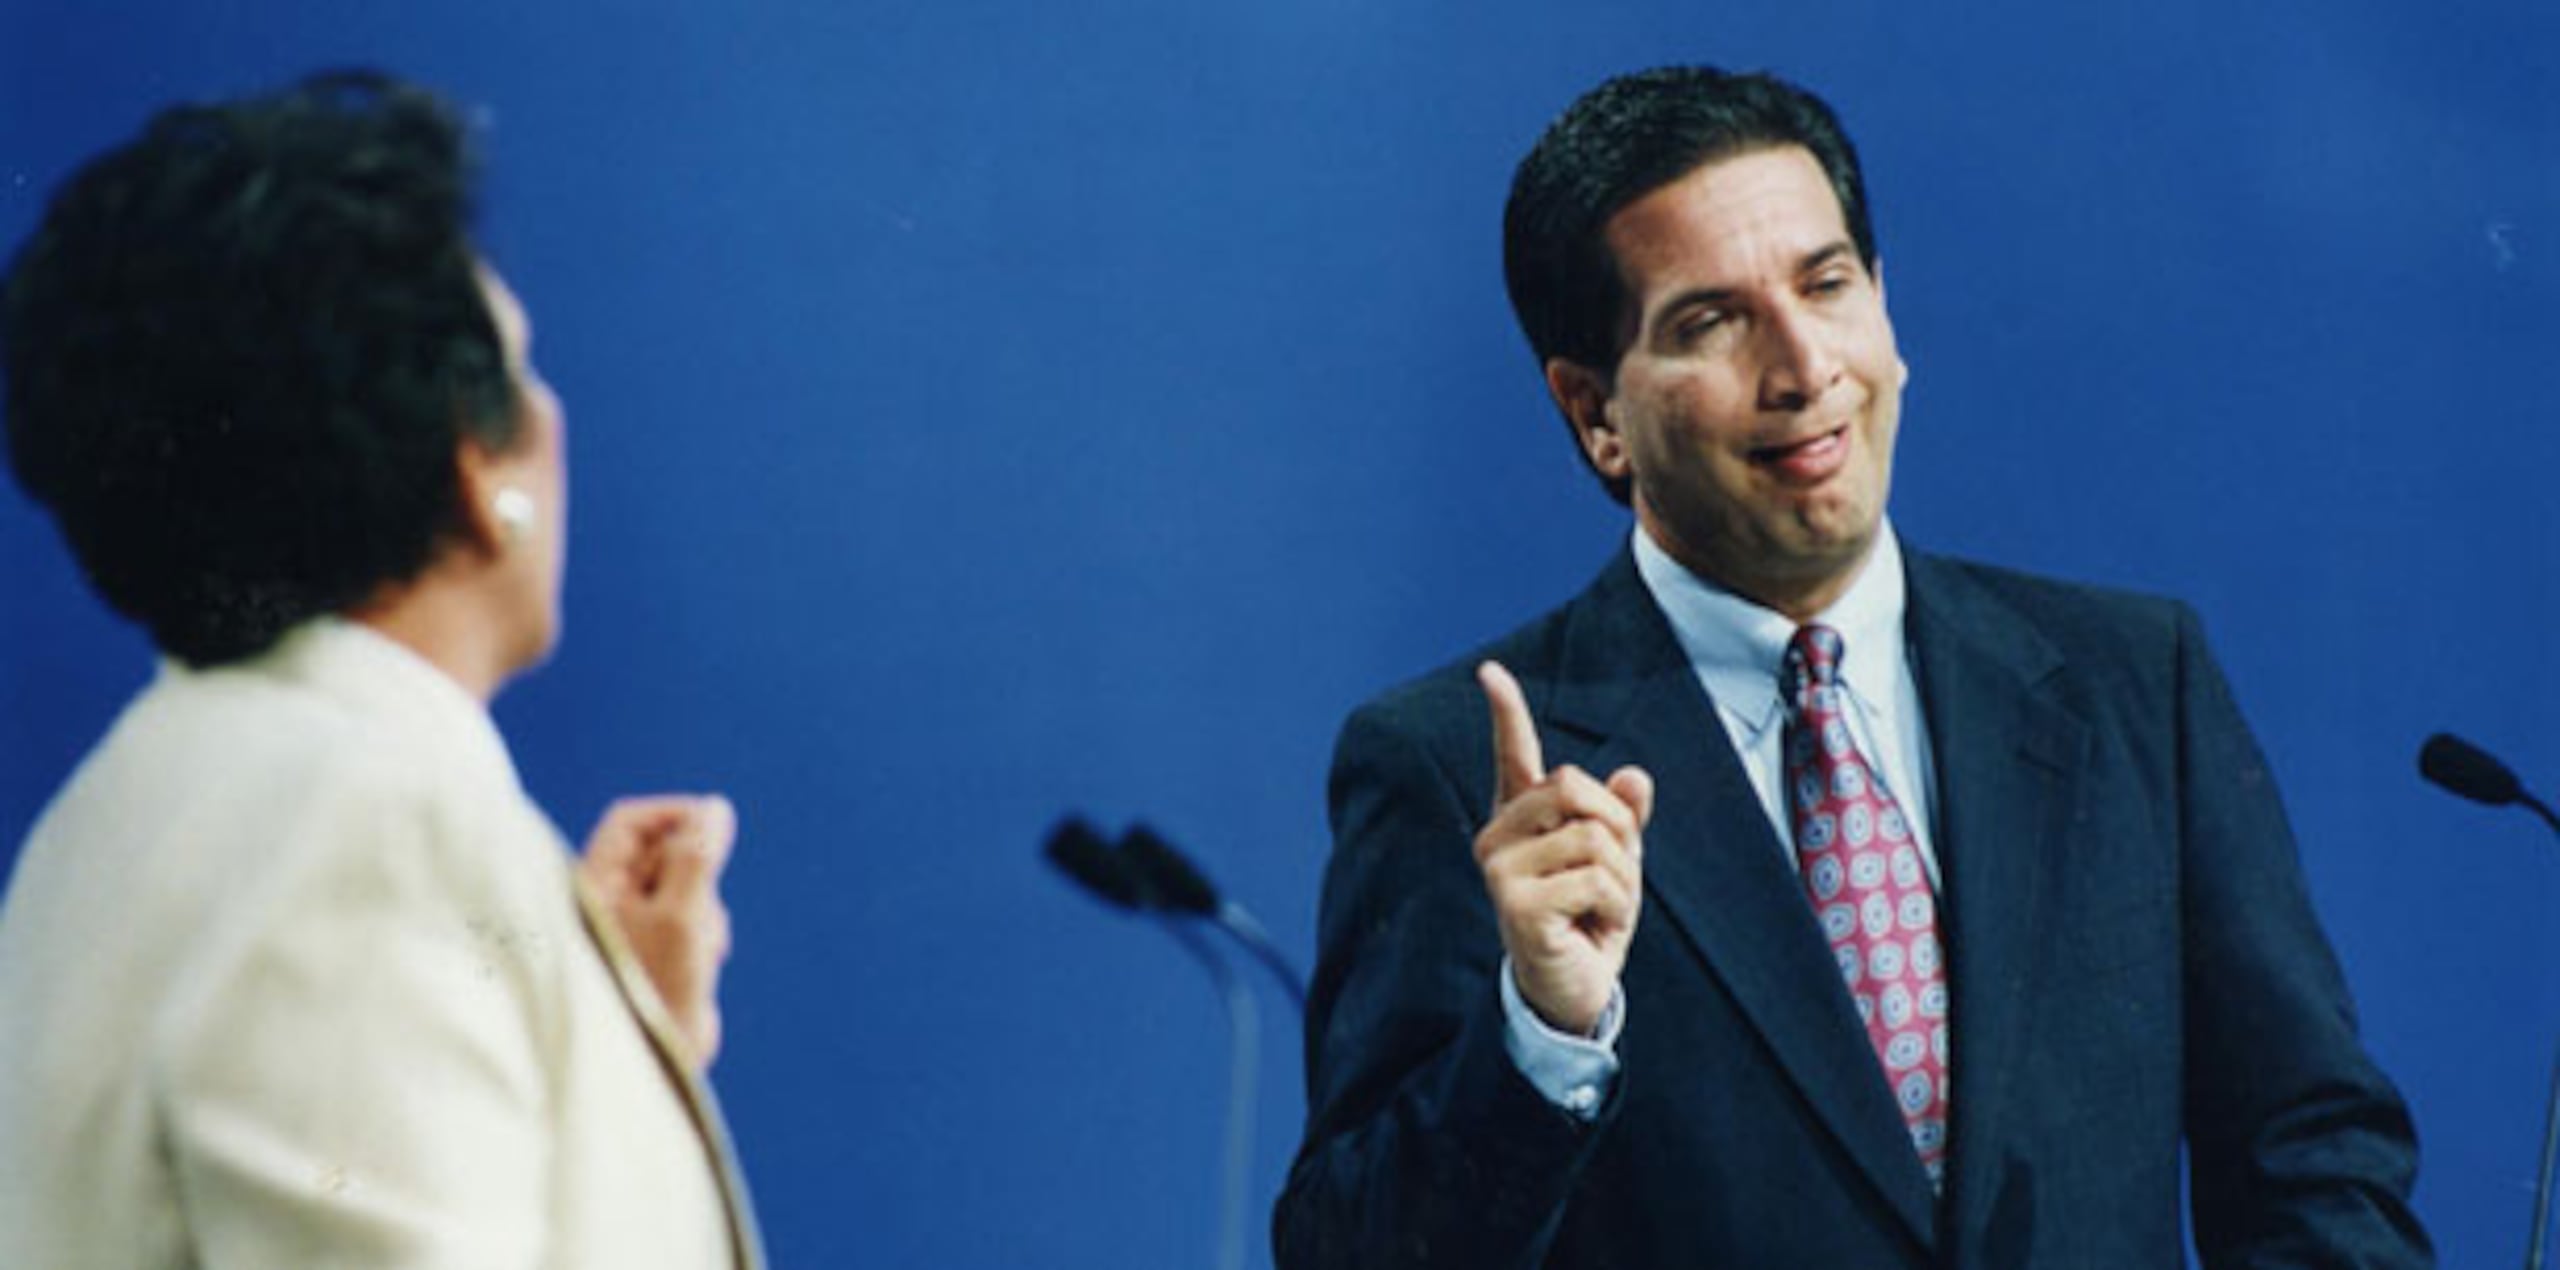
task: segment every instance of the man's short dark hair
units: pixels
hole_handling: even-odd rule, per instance
[[[1871,272],[1877,256],[1862,176],[1854,149],[1831,109],[1815,95],[1766,73],[1732,73],[1706,67],[1667,67],[1615,77],[1582,96],[1551,124],[1516,170],[1504,214],[1504,270],[1512,305],[1540,365],[1561,357],[1608,376],[1622,355],[1632,330],[1623,278],[1605,239],[1606,224],[1627,205],[1709,163],[1774,147],[1801,146],[1814,156],[1829,181],[1861,259]]]
[[[466,129],[433,95],[374,72],[323,73],[273,95],[163,110],[136,139],[92,160],[65,182],[0,282],[0,396],[13,469],[24,490],[51,511],[90,582],[113,608],[141,623],[164,652],[200,667],[253,656],[301,620],[350,608],[388,583],[415,577],[461,522],[456,452],[465,433],[501,450],[517,439],[512,385],[470,237],[475,170]]]

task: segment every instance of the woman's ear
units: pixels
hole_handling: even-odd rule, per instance
[[[457,447],[456,465],[466,539],[479,550],[496,557],[526,537],[536,525],[538,507],[515,469],[518,464],[473,439],[465,438]]]

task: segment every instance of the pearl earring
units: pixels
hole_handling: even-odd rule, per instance
[[[491,503],[491,513],[501,528],[503,538],[510,543],[522,540],[533,529],[535,518],[535,503],[531,495],[517,487],[507,486],[496,491]]]

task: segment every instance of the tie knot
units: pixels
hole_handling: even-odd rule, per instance
[[[1817,624],[1808,624],[1798,628],[1788,646],[1782,669],[1782,690],[1790,705],[1800,709],[1808,687],[1829,687],[1836,683],[1839,665],[1844,653],[1844,641],[1836,629]]]

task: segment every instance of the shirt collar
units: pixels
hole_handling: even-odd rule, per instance
[[[1699,678],[1729,723],[1750,739],[1780,722],[1783,712],[1777,682],[1786,648],[1797,626],[1792,620],[1695,574],[1674,560],[1639,525],[1633,532],[1633,552],[1638,571]],[[1899,541],[1888,519],[1880,525],[1875,546],[1848,590],[1814,619],[1841,632],[1847,650],[1840,673],[1852,696],[1873,712],[1893,701],[1901,653],[1906,594]]]

